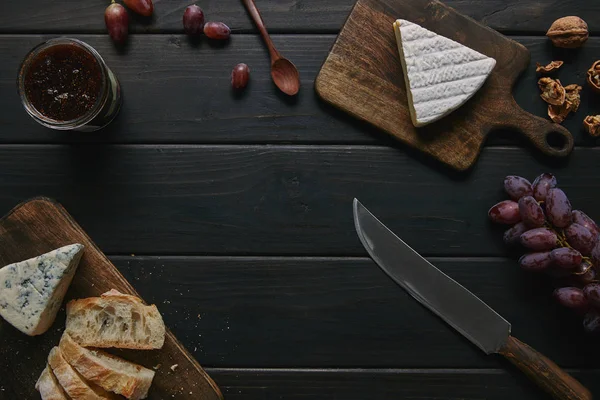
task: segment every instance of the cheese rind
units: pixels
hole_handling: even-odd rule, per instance
[[[41,334],[48,330],[54,321],[63,299],[74,275],[82,255],[84,246],[80,244],[72,244],[24,261],[8,265],[0,269],[0,314],[5,320],[25,334],[33,336]]]
[[[413,124],[418,127],[437,121],[458,108],[471,98],[482,86],[496,64],[495,60],[448,38],[437,34],[409,21],[399,19],[393,24],[404,74],[411,117]]]

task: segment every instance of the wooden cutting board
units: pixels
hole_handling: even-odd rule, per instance
[[[340,33],[316,80],[316,91],[324,100],[354,116],[370,123],[414,147],[459,170],[465,170],[473,165],[489,132],[501,128],[513,129],[526,137],[545,154],[561,157],[567,156],[573,148],[573,138],[566,128],[526,112],[517,105],[511,92],[517,78],[529,64],[529,53],[525,47],[459,13],[438,1],[420,0],[358,0]],[[411,21],[496,59],[497,63],[491,75],[478,93],[459,109],[435,123],[421,128],[414,128],[410,118],[403,74],[392,24],[398,18]],[[563,142],[559,148],[550,146],[547,139],[553,131],[553,141]]]
[[[27,259],[71,243],[81,243],[86,247],[66,299],[96,296],[113,288],[125,293],[137,295],[134,289],[66,211],[61,205],[47,198],[37,198],[21,204],[0,220],[0,266]],[[35,337],[26,336],[0,318],[0,399],[36,399],[40,398],[34,386],[39,375],[44,368],[49,350],[58,343],[64,327],[65,315],[62,309],[53,326],[45,334]],[[169,330],[162,350],[144,351],[127,351],[124,357],[150,368],[160,365],[156,372],[149,398],[159,400],[173,399],[218,400],[223,398],[219,388]],[[175,364],[179,365],[173,372],[170,367]]]

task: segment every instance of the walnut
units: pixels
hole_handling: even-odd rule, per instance
[[[592,66],[587,72],[587,81],[590,86],[596,91],[600,93],[600,60],[594,62]]]
[[[583,124],[584,128],[589,135],[593,137],[599,137],[600,135],[600,115],[588,115],[584,120]]]
[[[549,104],[548,109],[548,114],[552,121],[556,123],[562,123],[568,115],[569,113],[577,111],[579,107],[580,103],[580,91],[583,89],[580,85],[572,84],[564,87],[565,93],[565,99],[562,104],[558,105]]]
[[[587,23],[579,17],[573,16],[568,16],[556,20],[551,26],[546,35],[550,38],[554,46],[564,48],[577,48],[582,46],[588,38],[589,35]]]
[[[549,104],[548,107],[548,115],[552,121],[559,124],[563,122],[569,113],[569,111],[567,107],[563,105],[553,105]]]
[[[536,63],[536,73],[543,75],[546,75],[554,72],[560,68],[564,63],[563,61],[553,61],[545,66],[539,63]]]
[[[562,105],[565,101],[565,94],[566,96],[565,88],[561,84],[559,80],[552,79],[552,78],[545,77],[538,80],[538,86],[542,92],[541,96],[543,100],[549,104],[554,105]]]

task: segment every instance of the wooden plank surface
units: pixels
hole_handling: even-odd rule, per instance
[[[400,236],[425,255],[505,255],[507,251],[501,239],[503,227],[490,224],[487,217],[488,208],[505,197],[502,186],[504,175],[517,174],[533,179],[542,172],[553,171],[574,205],[600,220],[594,188],[600,186],[597,149],[576,148],[572,158],[563,164],[549,163],[526,150],[517,148],[492,148],[485,150],[476,168],[469,174],[454,174],[418,156],[391,148],[370,146],[254,146],[28,145],[2,145],[0,149],[0,209],[8,209],[21,200],[36,195],[48,195],[61,201],[105,252],[112,253],[164,254],[365,255],[354,230],[351,209],[352,198],[357,197]]]
[[[114,256],[111,260],[145,298],[159,305],[166,322],[181,341],[207,367],[358,368],[502,368],[512,372],[511,366],[498,356],[487,356],[399,288],[369,258],[191,257]],[[471,290],[512,323],[513,333],[563,367],[595,368],[599,352],[596,338],[583,335],[579,317],[555,304],[551,296],[552,286],[545,278],[521,271],[515,260],[503,258],[431,258],[435,265]]]
[[[237,400],[262,400],[269,397],[297,400],[313,399],[320,400],[342,399],[349,400],[378,399],[425,399],[498,400],[547,400],[548,396],[541,392],[530,383],[512,374],[501,370],[329,370],[226,369],[211,369],[210,371],[224,389],[226,398]],[[591,389],[598,388],[597,372],[581,371],[568,371]]]
[[[64,209],[50,199],[38,198],[19,205],[0,220],[0,266],[31,258],[69,244],[79,243],[84,246],[83,255],[66,297],[66,301],[71,299],[97,296],[112,289],[128,294],[138,295],[134,289]],[[160,350],[128,352],[126,358],[149,368],[157,366],[152,386],[148,394],[148,399],[160,400],[170,397],[193,399],[222,400],[223,396],[214,382],[171,332],[167,329],[164,345]],[[62,311],[46,334],[32,337],[24,335],[0,318],[0,341],[4,344],[0,349],[0,375],[2,379],[2,389],[9,398],[31,399],[39,396],[34,386],[47,361],[47,355],[50,349],[58,344],[64,325],[64,315]],[[176,364],[180,368],[177,373],[168,367]]]
[[[15,89],[16,70],[29,49],[53,35],[0,35],[0,107],[1,143],[58,143],[62,142],[113,143],[332,143],[393,145],[402,149],[406,147],[382,132],[352,118],[319,100],[313,91],[314,80],[334,40],[336,35],[274,35],[274,41],[299,67],[302,80],[302,91],[294,102],[281,96],[271,83],[267,55],[258,37],[253,35],[235,35],[226,48],[215,48],[205,44],[194,48],[183,35],[133,35],[127,53],[120,54],[107,37],[98,35],[75,35],[97,48],[120,79],[123,88],[124,102],[120,115],[108,128],[95,134],[69,134],[53,132],[35,123],[24,111]],[[542,117],[546,116],[546,105],[540,98],[533,63],[561,59],[567,61],[560,75],[563,82],[585,85],[585,72],[600,52],[600,38],[593,38],[578,52],[567,55],[553,50],[545,38],[529,37],[513,37],[530,49],[532,64],[515,87],[515,99],[525,110]],[[585,86],[580,110],[563,124],[572,132],[578,146],[593,146],[597,142],[582,131],[581,123],[585,115],[599,112],[597,104],[600,98]],[[230,69],[241,60],[251,67],[251,84],[244,96],[236,98],[230,89]],[[488,145],[509,143],[530,146],[512,131],[491,135]]]
[[[501,31],[544,34],[554,20],[565,15],[579,15],[589,21],[592,32],[598,33],[600,29],[600,10],[594,1],[576,0],[552,1],[488,0],[446,0],[446,4],[471,17]],[[102,16],[108,2],[97,1],[81,2],[74,2],[70,0],[55,0],[51,2],[39,0],[3,0],[0,4],[0,32],[6,33],[17,32],[104,32],[105,28]],[[259,0],[257,4],[269,29],[277,32],[324,31],[338,32],[356,0]],[[155,8],[155,15],[153,20],[136,19],[131,28],[135,32],[182,31],[181,19],[185,8],[192,2],[188,0],[154,0]],[[211,0],[200,2],[209,20],[221,20],[228,24],[236,31],[250,31],[255,29],[239,0]]]

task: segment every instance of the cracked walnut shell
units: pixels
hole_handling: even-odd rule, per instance
[[[600,93],[600,60],[594,62],[592,66],[587,72],[587,81],[588,83],[595,91]]]
[[[563,61],[552,61],[552,62],[544,66],[540,63],[536,63],[536,73],[543,75],[549,74],[554,72],[560,68],[564,63]]]
[[[568,16],[556,20],[551,26],[546,35],[550,38],[554,46],[562,48],[574,48],[581,47],[588,38],[589,35],[587,23],[582,19],[576,16]]]
[[[565,102],[566,94],[565,89],[562,85],[558,79],[554,79],[546,77],[539,79],[538,84],[539,87],[542,92],[540,96],[543,100],[549,104],[554,105],[561,105]]]
[[[558,105],[548,104],[548,114],[552,121],[556,123],[562,123],[571,112],[575,112],[578,110],[580,103],[580,91],[583,89],[580,85],[572,84],[564,87],[565,93],[565,100],[562,104]]]
[[[583,124],[584,128],[589,135],[593,137],[599,137],[600,135],[600,115],[588,115],[584,120]]]

